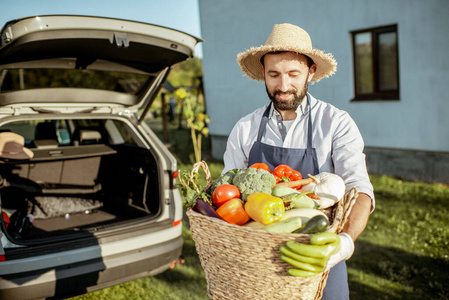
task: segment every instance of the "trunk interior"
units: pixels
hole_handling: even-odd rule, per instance
[[[2,180],[1,197],[1,206],[10,216],[7,232],[14,241],[20,244],[46,242],[50,239],[69,239],[111,228],[132,221],[157,215],[160,210],[159,174],[156,160],[148,149],[139,147],[133,143],[129,144],[109,145],[105,140],[98,139],[92,144],[67,145],[61,148],[59,145],[30,147],[34,154],[32,160],[19,162],[5,161],[0,166]]]

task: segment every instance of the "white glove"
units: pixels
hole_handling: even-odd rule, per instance
[[[349,234],[343,232],[338,234],[340,238],[341,243],[341,247],[339,251],[335,254],[329,257],[329,259],[325,271],[327,271],[340,262],[344,260],[348,260],[352,255],[354,251],[355,246],[353,241]]]

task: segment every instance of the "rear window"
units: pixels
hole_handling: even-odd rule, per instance
[[[0,75],[0,88],[1,92],[6,92],[29,89],[52,88],[81,88],[107,90],[131,94],[138,94],[145,82],[149,79],[148,75],[128,73],[91,70],[69,69],[4,69]]]
[[[46,120],[31,120],[17,121],[0,126],[0,132],[14,132],[25,138],[25,146],[31,148],[40,148],[40,146],[50,147],[71,146],[95,144],[117,145],[121,144],[134,145],[138,145],[139,143],[135,133],[129,126],[122,122],[115,120],[93,119],[72,119],[66,120],[62,119]]]

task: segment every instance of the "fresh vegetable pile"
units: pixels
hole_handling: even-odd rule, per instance
[[[295,240],[291,240],[279,246],[280,259],[291,266],[287,273],[293,276],[307,277],[314,276],[326,270],[329,257],[339,251],[340,239],[336,233],[327,232],[330,224],[329,220],[323,209],[331,207],[344,197],[345,189],[344,181],[337,175],[324,172],[313,176],[309,174],[305,179],[300,172],[286,165],[279,165],[272,172],[266,164],[260,163],[253,165],[248,168],[231,170],[223,174],[212,183],[206,162],[195,163],[192,172],[180,172],[179,181],[179,187],[184,196],[184,205],[203,215],[220,219],[231,224],[277,233],[289,233],[310,234],[310,244],[301,243]],[[199,164],[206,174],[207,186],[199,186]]]
[[[231,224],[256,228],[274,232],[313,234],[327,231],[329,221],[326,215],[320,210],[334,205],[344,196],[345,188],[343,180],[337,175],[324,172],[304,179],[301,173],[285,165],[279,165],[271,172],[267,165],[262,163],[257,163],[248,168],[231,170],[223,174],[213,182],[205,186],[199,186],[198,181],[199,177],[198,170],[180,172],[178,185],[184,197],[184,207],[190,207],[195,211],[208,216],[221,219]],[[205,172],[208,172],[206,163],[201,161],[201,166]]]

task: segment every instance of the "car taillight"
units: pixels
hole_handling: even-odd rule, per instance
[[[7,229],[10,222],[10,219],[8,214],[4,211],[2,211],[2,216],[4,224],[5,222],[5,226]]]
[[[179,175],[179,171],[173,171],[171,175],[172,179],[170,183],[170,189],[175,189],[177,188],[177,184],[176,179],[178,176]]]
[[[5,255],[0,255],[0,262],[5,261],[6,261]]]

